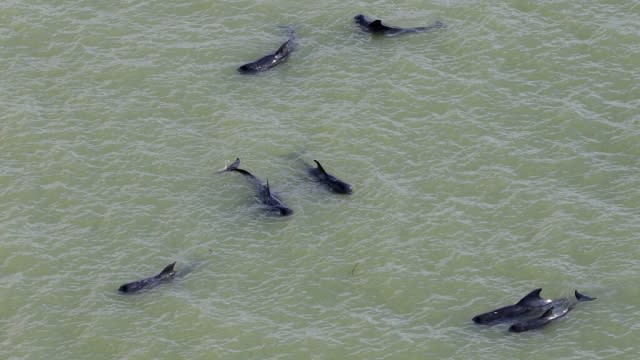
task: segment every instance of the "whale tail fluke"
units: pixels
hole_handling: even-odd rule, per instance
[[[254,181],[259,181],[253,174],[246,170],[242,169],[239,168],[240,160],[241,159],[237,158],[232,163],[226,166],[221,170],[216,173],[218,173],[229,172],[234,171],[244,175],[245,176],[253,180]]]
[[[232,171],[238,169],[239,163],[240,165],[240,160],[238,156],[232,163],[224,167],[220,172]]]
[[[592,297],[582,294],[576,290],[575,289],[575,294],[576,300],[580,302],[585,301],[593,301],[597,299],[596,297]]]

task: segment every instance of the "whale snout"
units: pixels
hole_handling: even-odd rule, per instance
[[[287,207],[282,206],[277,208],[281,216],[289,216],[293,214],[293,210]]]
[[[236,70],[241,73],[254,73],[258,71],[253,67],[250,65],[246,64],[241,66]]]
[[[336,193],[345,194],[351,194],[353,191],[353,187],[349,184],[342,182],[340,183],[336,183],[332,184],[331,189],[333,191]]]
[[[526,324],[521,323],[517,323],[512,325],[511,325],[508,330],[508,331],[513,332],[523,332],[529,330],[529,329],[526,325]]]
[[[472,318],[473,322],[477,323],[478,324],[486,324],[494,322],[500,318],[501,314],[497,311],[493,311],[478,315]]]

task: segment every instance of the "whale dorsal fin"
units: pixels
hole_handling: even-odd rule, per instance
[[[266,181],[265,190],[266,194],[268,198],[271,198],[270,189],[269,183],[268,180]]]
[[[576,290],[574,291],[576,299],[579,301],[592,301],[597,299],[598,298],[588,296],[580,293]]]
[[[539,288],[532,291],[520,300],[517,304],[518,305],[534,306],[538,306],[544,303],[545,303],[549,302],[541,297],[540,298],[540,293],[542,289],[543,288]]]
[[[291,32],[288,40],[283,43],[274,54],[276,56],[286,56],[292,51],[293,51],[296,46],[295,39],[295,31],[291,30]]]
[[[162,274],[161,275],[170,273],[174,271],[174,267],[176,263],[177,262],[173,262],[165,267],[160,274]]]
[[[289,43],[290,40],[288,40],[282,44],[276,51],[275,54],[277,55],[281,55],[285,53],[288,47]]]
[[[327,174],[323,167],[322,166],[317,160],[313,160],[317,165],[317,169],[322,172],[322,173]]]
[[[374,31],[379,31],[388,29],[388,27],[382,24],[381,20],[380,19],[376,19],[369,24],[370,29],[371,29]]]

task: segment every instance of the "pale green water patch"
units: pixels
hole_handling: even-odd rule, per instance
[[[637,353],[637,295],[639,127],[637,113],[640,6],[615,2],[533,2],[337,3],[234,2],[196,3],[6,3],[0,16],[1,69],[0,112],[0,265],[0,354],[7,358],[327,358],[483,358],[634,358]],[[574,287],[600,300],[579,306],[561,321],[540,331],[513,336],[503,328],[476,327],[470,320],[475,314],[515,301],[537,286],[549,297],[570,296]],[[245,167],[268,182],[296,212],[290,219],[273,218],[260,212],[251,184],[238,174],[215,172],[238,156]],[[352,17],[361,12],[400,26],[425,25],[439,19],[448,25],[443,31],[392,38],[372,38],[355,27]],[[288,26],[295,27],[300,45],[286,64],[259,76],[240,76],[235,68],[275,49],[285,40]],[[331,172],[354,185],[355,194],[342,198],[312,184],[291,154],[321,161]],[[172,260],[187,274],[139,296],[122,296],[116,290],[120,284],[154,274]]]

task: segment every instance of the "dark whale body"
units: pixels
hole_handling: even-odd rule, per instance
[[[313,177],[318,181],[328,187],[332,192],[340,194],[351,194],[353,191],[353,187],[349,184],[326,172],[322,166],[317,160],[313,160],[317,166],[316,168],[310,167],[308,170],[309,174]]]
[[[240,73],[249,74],[253,74],[268,70],[286,61],[289,57],[291,53],[295,48],[295,33],[292,31],[288,40],[281,45],[274,53],[264,56],[253,62],[242,65],[237,69]]]
[[[160,273],[154,276],[133,282],[127,283],[119,287],[118,291],[125,293],[132,293],[136,292],[156,286],[163,282],[170,280],[174,277],[176,273],[174,270],[175,262],[173,262],[165,267]]]
[[[264,183],[258,178],[246,170],[238,168],[240,161],[238,157],[234,162],[226,167],[223,171],[234,171],[242,174],[251,180],[256,185],[258,198],[262,204],[266,206],[267,209],[276,213],[282,216],[288,216],[293,214],[293,210],[290,208],[275,195],[271,193],[268,182]]]
[[[365,31],[374,34],[382,34],[391,36],[409,33],[424,32],[439,29],[444,27],[444,23],[437,21],[432,25],[424,27],[414,27],[406,28],[384,25],[380,19],[373,20],[363,14],[359,14],[354,17],[355,22]]]
[[[528,294],[515,304],[502,307],[489,312],[478,315],[472,319],[475,323],[487,325],[503,322],[508,322],[512,323],[508,330],[512,332],[521,332],[543,327],[551,322],[564,316],[579,302],[588,301],[592,301],[596,299],[582,294],[575,290],[575,301],[566,298],[562,298],[553,300],[540,297],[541,288],[537,288]]]
[[[478,315],[471,319],[478,324],[491,324],[508,321],[516,320],[519,318],[529,318],[539,316],[551,307],[550,304],[553,300],[540,298],[541,287],[534,290],[521,299],[515,304],[502,307],[489,312]]]
[[[540,317],[516,322],[509,327],[509,332],[522,332],[540,328],[564,316],[575,307],[576,304],[580,302],[597,300],[598,299],[581,294],[576,289],[574,293],[575,297],[575,301],[567,298],[563,298],[552,301],[552,307],[545,311]]]

